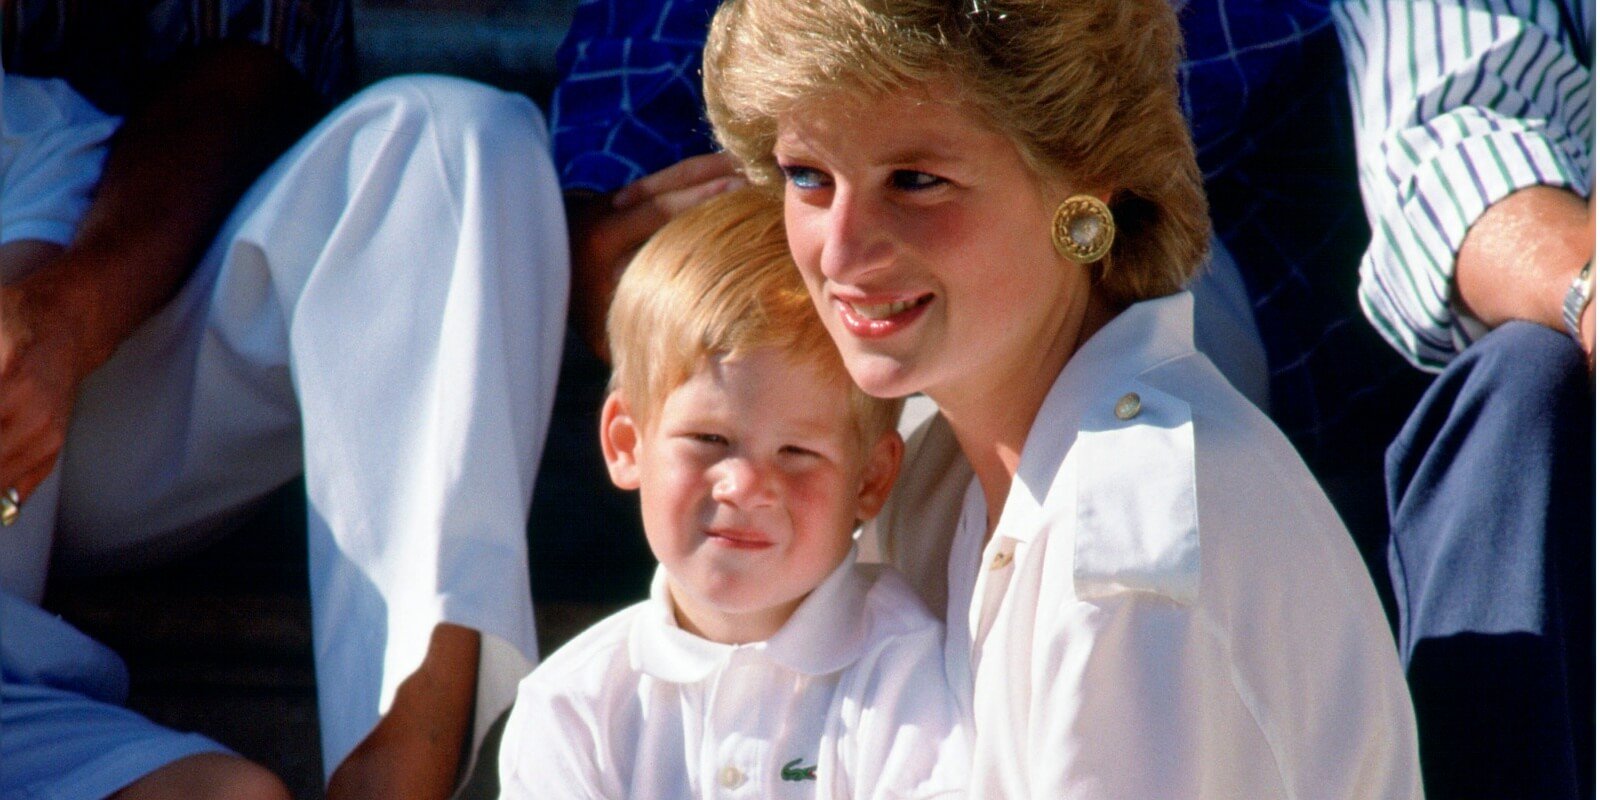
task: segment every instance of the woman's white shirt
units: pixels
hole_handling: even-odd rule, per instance
[[[1371,580],[1337,515],[1287,440],[1193,348],[1191,298],[1182,293],[1133,305],[1096,334],[1063,369],[1036,418],[994,536],[985,544],[985,502],[942,419],[935,418],[912,438],[905,477],[878,522],[863,535],[864,549],[885,555],[920,588],[948,591],[946,669],[976,727],[972,798],[1128,798],[1421,797],[1415,725],[1398,657]]]

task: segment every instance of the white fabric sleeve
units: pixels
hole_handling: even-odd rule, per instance
[[[1560,186],[1587,197],[1592,181],[1593,94],[1591,69],[1580,55],[1593,47],[1593,3],[1544,0],[1467,0],[1453,3],[1350,0],[1334,4],[1333,15],[1346,54],[1362,192],[1373,234],[1360,268],[1360,300],[1367,316],[1390,343],[1418,367],[1435,372],[1486,330],[1452,302],[1455,257],[1471,225],[1495,202],[1520,189],[1538,185]]]
[[[1211,750],[1203,708],[1218,690],[1231,691],[1226,672],[1207,674],[1206,629],[1197,610],[1145,592],[1125,592],[1091,602],[1073,602],[1058,615],[1042,614],[1038,623],[1053,626],[1040,658],[1046,660],[1039,672],[1056,676],[1034,689],[1040,714],[1035,734],[1025,743],[1030,798],[1137,797],[1207,798],[1204,775]],[[1225,750],[1234,743],[1216,743]]]
[[[3,128],[0,132],[0,165],[0,243],[36,238],[64,245],[70,241],[89,205],[91,195],[99,180],[109,139],[121,120],[98,111],[63,81],[4,75],[0,98],[3,109]]]
[[[525,679],[519,687],[518,696],[506,724],[499,754],[499,771],[502,800],[608,800],[601,788],[590,724],[591,718],[569,701],[535,679]]]
[[[839,776],[831,797],[861,800],[954,800],[965,796],[972,753],[969,735],[944,672],[941,627],[932,627],[904,637],[875,655],[870,669],[857,669],[840,714],[844,729],[837,742],[840,770],[825,770]]]
[[[1364,651],[1369,640],[1354,626],[1329,625],[1324,642],[1300,651],[1281,641],[1270,647],[1272,636],[1226,638],[1219,621],[1198,607],[1176,603],[1148,592],[1127,592],[1070,605],[1056,615],[1041,615],[1040,624],[1052,626],[1034,674],[1053,676],[1037,685],[1033,700],[1040,711],[1025,740],[1028,796],[1040,800],[1064,798],[1191,798],[1195,800],[1231,800],[1238,797],[1421,798],[1415,763],[1414,735],[1400,721],[1410,714],[1387,707],[1388,687],[1372,677],[1377,663]],[[1330,660],[1324,650],[1339,650],[1346,660]]]

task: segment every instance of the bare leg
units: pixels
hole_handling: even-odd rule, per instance
[[[217,753],[203,753],[175,761],[141,778],[112,796],[113,800],[289,800],[290,794],[278,777],[263,767],[240,757]]]

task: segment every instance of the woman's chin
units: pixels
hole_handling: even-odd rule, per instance
[[[844,358],[847,370],[854,381],[863,392],[877,398],[897,398],[907,396],[923,389],[918,380],[917,372],[910,363],[903,359],[879,353],[867,353],[855,352],[845,354]]]

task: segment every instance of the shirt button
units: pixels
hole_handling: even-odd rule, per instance
[[[999,570],[1004,568],[1012,562],[1013,558],[1013,553],[1003,551],[995,554],[990,566],[990,570]]]
[[[735,789],[742,785],[745,781],[745,776],[743,772],[736,767],[730,764],[722,769],[719,776],[719,779],[722,786],[728,789]]]
[[[1126,421],[1134,418],[1140,413],[1142,406],[1141,398],[1137,393],[1131,392],[1121,397],[1117,402],[1114,408],[1115,416],[1120,420]]]

